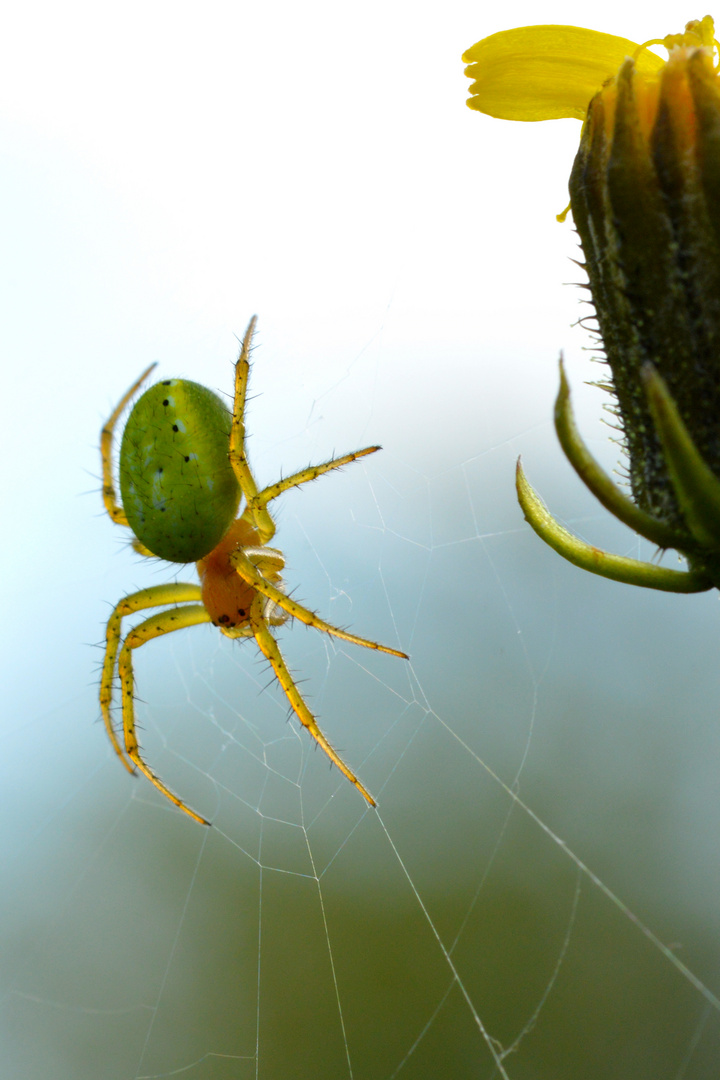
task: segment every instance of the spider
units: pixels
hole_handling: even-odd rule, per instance
[[[279,549],[268,546],[276,530],[268,505],[282,493],[381,449],[375,445],[305,468],[259,491],[245,449],[245,411],[252,340],[257,321],[254,315],[246,331],[236,365],[233,415],[215,393],[193,381],[166,379],[148,388],[135,404],[124,427],[119,457],[120,504],[117,500],[112,461],[115,428],[122,411],[156,365],[150,365],[120,401],[100,433],[104,506],[112,521],[133,530],[132,547],[143,556],[184,564],[195,561],[200,584],[174,582],[132,592],[119,601],[108,620],[100,690],[101,711],[112,746],[129,772],[139,769],[170,801],[200,824],[211,824],[174,794],[143,759],[136,735],[132,651],[156,637],[202,623],[212,623],[229,638],[253,637],[270,665],[298,719],[332,761],[373,807],[376,801],[330,745],[293,680],[271,630],[292,618],[343,640],[406,659],[406,654],[332,626],[285,594],[280,577],[285,561]],[[120,745],[111,714],[116,669],[120,681],[124,748]],[[133,627],[122,640],[123,617],[151,608],[164,608]],[[245,508],[238,516],[241,497]]]

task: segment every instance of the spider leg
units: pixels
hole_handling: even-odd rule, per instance
[[[263,543],[269,541],[275,533],[275,525],[265,506],[258,503],[258,489],[245,452],[245,425],[244,418],[250,365],[249,360],[251,346],[258,316],[253,316],[249,324],[242,342],[240,353],[235,366],[235,388],[233,413],[228,456],[247,504],[246,513],[258,532]]]
[[[173,803],[200,824],[209,825],[208,821],[193,811],[163,783],[142,758],[136,734],[134,708],[134,681],[132,665],[132,650],[141,646],[153,638],[190,626],[212,621],[203,604],[192,604],[180,607],[174,607],[146,619],[131,630],[126,637],[119,654],[118,669],[121,684],[124,739],[127,754],[142,773]]]
[[[233,416],[228,457],[246,501],[246,507],[242,516],[257,530],[261,543],[267,544],[275,534],[276,527],[266,505],[285,491],[315,479],[325,473],[379,450],[379,446],[368,447],[342,456],[318,465],[312,465],[282,480],[259,491],[245,451],[245,412],[250,365],[250,353],[258,316],[253,316],[246,331],[235,368],[235,386]]]
[[[129,525],[124,510],[117,500],[112,469],[112,457],[114,430],[120,415],[127,404],[151,372],[157,366],[154,362],[143,373],[123,397],[102,429],[100,444],[103,482],[102,493],[105,509],[113,522],[123,525]]]
[[[128,595],[116,605],[108,621],[106,631],[106,645],[100,685],[100,706],[107,733],[116,752],[128,771],[133,772],[134,768],[127,760],[117,738],[111,718],[111,710],[116,659],[121,639],[121,625],[123,617],[138,611],[152,607],[201,599],[200,586],[176,583],[148,588]]]
[[[287,490],[313,480],[330,471],[344,466],[365,456],[380,450],[381,446],[371,446],[358,451],[352,452],[318,465],[312,465],[265,488],[256,496],[253,505],[263,507]],[[249,503],[245,513],[252,515],[251,507]]]
[[[276,641],[269,629],[263,615],[264,598],[260,595],[253,600],[249,615],[251,627],[256,641],[263,654],[270,663],[291,706],[301,723],[309,732],[330,759],[360,792],[371,806],[375,806],[376,802],[338,755],[321,731],[315,718],[306,704],[286,665]]]
[[[344,631],[329,624],[315,614],[292,599],[280,589],[270,583],[256,567],[243,549],[239,549],[230,554],[230,561],[242,578],[259,592],[272,601],[289,614],[305,624],[351,643],[390,654],[405,659],[410,659],[405,653]]]

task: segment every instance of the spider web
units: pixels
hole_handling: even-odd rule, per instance
[[[342,53],[314,44],[315,28],[326,20],[335,34],[337,5],[264,15],[214,9],[200,28],[152,7],[134,11],[117,54],[82,53],[45,95],[42,110],[60,109],[62,123],[6,131],[14,166],[2,204],[31,207],[9,229],[8,391],[0,402],[8,443],[2,784],[3,1074],[8,1080],[186,1078],[452,1078],[694,1080],[715,1077],[720,1056],[717,598],[660,596],[594,579],[561,562],[524,525],[512,491],[516,455],[551,508],[590,542],[649,560],[656,554],[602,512],[563,462],[550,427],[557,349],[564,346],[582,433],[609,470],[619,457],[598,417],[603,395],[582,385],[594,376],[572,291],[558,289],[576,249],[554,222],[578,132],[513,131],[454,119],[463,94],[456,53],[484,32],[475,4],[449,6],[443,26],[421,26],[412,7],[367,4]],[[297,727],[253,642],[230,642],[206,626],[155,641],[137,655],[139,714],[147,760],[214,827],[202,830],[119,766],[100,728],[91,648],[113,602],[129,590],[171,579],[173,570],[137,559],[97,507],[96,448],[104,413],[148,361],[220,389],[230,387],[233,334],[247,323],[246,296],[261,314],[248,420],[251,460],[261,483],[338,452],[383,440],[384,452],[277,500],[287,588],[327,620],[411,653],[411,663],[348,646],[296,625],[278,629],[280,645],[325,733],[379,801],[374,812]],[[94,156],[85,147],[87,85],[104,90],[107,63],[124,95]],[[26,56],[40,50],[46,69],[67,52],[30,7]],[[204,49],[229,80],[194,114],[203,86],[186,78]],[[119,171],[138,149],[150,203]],[[308,167],[303,140],[334,147],[324,173]],[[144,91],[141,109],[126,112],[128,57]],[[187,181],[177,155],[186,143],[208,173]],[[653,6],[651,34],[678,29],[675,13]],[[374,112],[370,84],[350,75],[372,69],[384,92]],[[294,155],[296,195],[283,157],[266,164],[279,145]],[[547,18],[589,23],[575,2]],[[157,121],[139,148],[131,140],[146,113]],[[100,201],[93,168],[119,185]],[[289,84],[303,105],[284,129]],[[60,17],[77,30],[88,13],[71,6]],[[602,27],[643,40],[644,26]],[[277,110],[261,120],[259,85]],[[535,22],[539,12],[521,3],[516,22]],[[272,64],[293,73],[269,88]],[[511,139],[522,139],[523,160],[510,159]],[[63,78],[79,80],[69,108]],[[249,220],[266,187],[273,198]],[[386,75],[408,58],[397,85]],[[167,57],[182,57],[180,79]],[[340,85],[343,113],[331,111]],[[247,146],[262,147],[248,168]]]
[[[494,427],[486,448],[453,466],[437,465],[433,446],[409,461],[397,432],[385,454],[283,499],[278,535],[288,560],[287,581],[329,618],[410,650],[411,664],[348,647],[301,627],[282,627],[277,636],[324,729],[379,800],[373,812],[298,728],[252,642],[229,642],[209,629],[170,636],[137,655],[146,756],[193,807],[214,820],[210,831],[192,825],[146,784],[129,780],[109,753],[68,789],[65,801],[25,830],[6,897],[16,936],[6,968],[7,1076],[220,1077],[597,1076],[712,1076],[718,1053],[717,944],[708,907],[715,863],[710,755],[715,652],[702,648],[717,617],[713,600],[652,596],[585,577],[544,549],[519,519],[510,487],[518,447],[550,501],[574,504],[571,526],[616,549],[652,556],[602,514],[553,462],[550,431],[529,421],[521,433],[506,437]],[[331,432],[315,415],[339,416],[364,384],[374,427],[381,407],[384,345],[377,342],[370,366],[330,387],[309,411],[302,432],[267,455],[315,460]],[[44,742],[51,727],[65,728],[72,700],[41,720]],[[124,554],[139,583],[167,571]]]

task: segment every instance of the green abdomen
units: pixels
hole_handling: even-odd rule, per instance
[[[228,460],[231,414],[220,398],[205,387],[187,380],[171,379],[155,384],[137,401],[128,419],[122,438],[119,467],[122,502],[131,528],[143,545],[160,558],[177,563],[193,562],[207,555],[220,541],[236,516],[241,494],[239,485]]]

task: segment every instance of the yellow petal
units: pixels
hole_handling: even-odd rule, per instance
[[[469,107],[497,118],[524,121],[534,121],[570,117],[584,120],[589,102],[608,77],[615,74],[626,57],[634,55],[641,46],[627,39],[574,26],[540,25],[502,31],[476,43],[463,54],[467,76],[475,80],[470,87],[471,98],[467,102]],[[637,56],[637,70],[650,74],[660,69],[665,61],[643,48]]]

